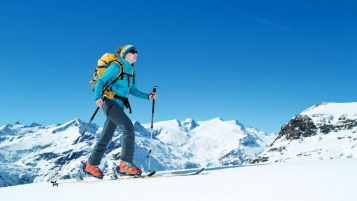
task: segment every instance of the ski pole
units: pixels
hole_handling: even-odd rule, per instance
[[[79,137],[74,149],[72,151],[66,159],[65,164],[58,170],[48,179],[53,180],[51,179],[55,180],[50,182],[54,185],[52,186],[58,186],[57,180],[58,178],[59,179],[63,171],[72,155],[75,151],[77,147],[77,146],[81,140],[97,113],[100,108],[101,107],[97,107],[95,111],[90,120],[86,126],[84,130],[81,134],[81,136]],[[106,89],[116,81],[119,77],[118,76],[115,80],[108,85],[105,86],[102,91],[102,93],[103,95]],[[102,100],[105,101],[106,97],[107,96],[103,96]],[[57,175],[57,179],[54,179],[56,177]]]
[[[86,126],[83,132],[82,132],[80,137],[79,137],[74,149],[72,151],[68,157],[66,159],[65,163],[61,168],[59,172],[59,170],[53,174],[50,178],[50,180],[55,178],[56,174],[58,180],[64,169],[69,161],[69,160],[75,151],[77,147],[77,146],[81,140],[89,126],[93,120],[97,113],[100,107],[97,107],[95,111],[90,120]],[[50,182],[54,185],[52,186],[58,186],[58,185],[55,179],[54,181],[52,181]]]
[[[152,136],[153,128],[154,116],[155,100],[156,99],[153,99],[152,106],[152,113],[151,124],[150,131],[151,135],[150,142],[149,157],[149,162],[148,166],[149,168],[149,172],[151,172],[150,168],[151,160],[151,153],[152,149],[151,151],[152,141]],[[153,91],[155,94],[156,92],[157,86],[154,86]]]

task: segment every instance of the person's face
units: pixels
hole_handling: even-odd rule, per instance
[[[136,62],[138,53],[136,50],[137,49],[133,49],[131,50],[126,54],[125,59],[126,60],[131,64],[135,62]]]

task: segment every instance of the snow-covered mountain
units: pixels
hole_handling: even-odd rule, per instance
[[[258,129],[246,126],[235,120],[227,121],[217,118],[206,121],[195,121],[191,119],[156,122],[153,129],[151,170],[162,171],[166,170],[233,165],[261,163],[268,163],[304,160],[315,160],[345,158],[357,158],[357,103],[320,103],[309,108],[300,114],[295,116],[287,123],[283,125],[278,136],[274,134],[268,135]],[[75,119],[65,123],[46,126],[34,123],[29,126],[23,125],[18,122],[0,127],[0,186],[8,186],[35,182],[46,181],[65,164],[67,158],[74,148],[87,124],[79,119]],[[79,163],[87,159],[92,148],[101,132],[102,127],[92,123],[83,136],[76,149],[62,173],[62,179],[75,178]],[[150,124],[141,124],[135,120],[134,125],[136,136],[136,142],[135,163],[141,167],[144,171],[148,171],[148,153],[150,145]],[[114,162],[120,158],[121,146],[120,142],[122,135],[121,131],[117,130],[110,144],[102,161],[101,168],[108,174]]]
[[[249,159],[245,162],[250,164],[305,160],[318,160],[344,158],[357,158],[357,103],[330,103],[322,102],[307,109],[300,114],[293,117],[287,124],[283,125],[278,136],[270,146],[269,148],[256,157]]]
[[[226,165],[235,165],[242,164],[244,160],[255,156],[265,150],[276,137],[275,135],[268,135],[255,128],[245,126],[236,120],[226,121],[218,118],[207,121],[196,121],[192,119],[163,121],[154,123],[152,147],[151,170],[157,171],[203,167],[216,167]],[[18,122],[0,127],[0,187],[35,182],[46,181],[65,164],[67,158],[76,146],[76,149],[62,173],[62,179],[69,178],[76,178],[78,165],[89,157],[90,152],[103,127],[92,123],[85,134],[81,136],[87,124],[79,119],[75,119],[66,123],[46,126],[35,123],[29,126],[23,125]],[[141,124],[135,120],[134,125],[136,136],[136,148],[134,162],[146,172],[148,169],[148,152],[150,148],[150,124]],[[121,147],[120,140],[122,136],[121,130],[117,130],[108,148],[100,166],[104,172],[108,173],[113,165],[120,157]],[[82,136],[77,146],[75,145]]]

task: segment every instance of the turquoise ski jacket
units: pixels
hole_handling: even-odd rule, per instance
[[[144,99],[149,99],[149,94],[147,93],[141,92],[141,91],[137,89],[137,84],[136,73],[134,70],[134,77],[130,76],[123,75],[123,79],[119,79],[111,86],[107,88],[114,92],[119,96],[120,96],[128,98],[129,93],[130,94],[136,97],[138,97]],[[120,71],[120,67],[117,63],[113,62],[115,63],[110,64],[106,71],[103,74],[97,81],[95,88],[95,100],[102,98],[102,94],[103,88],[104,87],[106,83],[111,83],[116,78]],[[120,60],[124,67],[124,72],[128,74],[132,74],[132,71],[134,67],[128,62],[124,59]],[[114,100],[122,107],[124,107],[124,104],[122,100],[116,99]],[[134,84],[133,82],[132,78],[133,79],[134,79]]]

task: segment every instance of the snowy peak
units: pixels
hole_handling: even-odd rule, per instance
[[[75,132],[79,132],[80,130],[83,126],[84,122],[83,122],[79,119],[77,118],[75,119],[65,123],[64,124],[57,127],[57,128],[52,131],[53,134],[66,130],[70,128],[76,129],[77,131]]]
[[[324,102],[315,105],[302,112],[302,113],[293,117],[288,123],[283,126],[281,131],[276,141],[283,137],[288,140],[300,139],[302,137],[308,137],[315,136],[321,133],[324,134],[328,134],[332,132],[348,131],[350,130],[353,134],[357,129],[356,119],[357,117],[357,103],[328,103]]]
[[[352,115],[356,114],[356,110],[353,109],[357,109],[357,102],[343,103],[336,103],[326,102],[322,102],[311,107],[302,112],[301,115],[305,115],[322,114],[330,114],[335,116],[348,115]]]
[[[24,125],[16,123],[14,124],[8,124],[4,126],[0,127],[0,135],[4,136],[8,136],[17,135],[22,132],[21,131],[21,130],[24,126]]]
[[[241,129],[245,130],[246,128],[246,126],[245,126],[237,120],[235,120],[235,124],[241,127]]]
[[[224,121],[221,117],[218,117],[214,118],[208,121],[215,122],[224,122]]]
[[[181,121],[179,125],[185,129],[185,131],[190,131],[197,127],[198,126],[200,125],[192,119],[188,118],[186,120],[182,121]]]
[[[148,169],[148,154],[151,149],[151,167],[158,171],[163,170],[181,169],[203,167],[216,167],[224,165],[240,165],[245,159],[255,156],[265,150],[272,141],[265,133],[253,128],[247,127],[235,120],[225,121],[219,117],[211,120],[198,122],[189,118],[184,120],[175,119],[167,121],[155,122],[151,131],[151,124],[141,124],[137,121],[133,121],[135,136],[135,152],[134,161],[144,171]],[[0,170],[0,174],[9,179],[18,178],[20,184],[24,181],[33,182],[46,181],[60,168],[64,165],[70,153],[76,148],[60,178],[75,178],[78,166],[81,162],[87,159],[103,128],[95,124],[91,124],[82,136],[83,129],[88,125],[78,118],[64,123],[47,126],[40,126],[40,124],[32,124],[32,126],[24,126],[20,124],[10,124],[0,128],[0,132],[8,133],[0,136],[0,163],[7,164],[16,164],[16,169],[26,168],[31,170],[23,177],[17,177],[7,171],[6,167]],[[100,167],[106,175],[111,169],[113,162],[117,162],[121,155],[121,148],[122,132],[119,128],[114,135],[107,148]],[[5,182],[4,185],[9,185],[14,182]]]
[[[262,152],[259,156],[253,159],[249,159],[246,163],[279,162],[283,162],[289,160],[316,160],[342,158],[352,158],[357,157],[357,115],[357,103],[328,103],[324,102],[315,105],[307,109],[300,114],[293,117],[289,122],[282,126],[282,128],[278,136],[266,151]]]
[[[44,126],[40,124],[33,122],[35,123],[33,123],[28,127],[33,127]]]
[[[344,119],[356,119],[357,117],[357,104],[356,102],[348,103],[331,103],[323,102],[318,104],[317,104],[302,112],[300,115],[305,115],[310,117],[316,124],[321,123],[338,123],[339,120]]]
[[[150,133],[146,128],[141,125],[139,121],[134,121],[133,123],[135,132],[136,134],[140,134],[146,136],[150,136]]]
[[[87,124],[78,118],[76,118],[63,124],[63,126],[81,126],[85,124]]]

